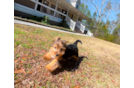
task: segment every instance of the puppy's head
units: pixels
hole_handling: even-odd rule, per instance
[[[52,44],[49,50],[49,52],[53,53],[52,54],[51,57],[60,57],[64,54],[66,49],[66,45],[68,42],[64,40],[61,40],[61,38],[55,38],[55,39]]]

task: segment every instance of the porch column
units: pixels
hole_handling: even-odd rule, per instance
[[[34,9],[36,12],[37,8],[38,3],[37,5],[38,0],[36,0],[36,3]]]
[[[84,33],[85,27],[82,23],[83,28],[82,33]],[[84,20],[84,15],[83,18]]]
[[[54,17],[55,17],[57,10],[56,12],[57,8],[57,7],[59,0],[57,0],[57,1],[54,13]]]
[[[78,13],[78,17],[76,21],[78,21],[79,15]]]
[[[67,21],[67,18],[69,12],[69,8],[71,7],[68,7],[66,18]]]
[[[81,23],[83,19],[84,19],[84,15],[81,21]]]
[[[70,6],[69,8],[68,6],[67,17],[68,15]]]

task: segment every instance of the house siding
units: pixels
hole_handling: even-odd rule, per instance
[[[25,18],[30,18],[32,15],[22,12],[15,10],[14,11],[14,16],[25,17],[23,18],[27,17]]]
[[[17,3],[28,7],[34,9],[35,5],[35,3],[29,0],[15,0],[13,1]]]

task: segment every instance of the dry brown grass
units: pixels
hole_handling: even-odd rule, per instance
[[[29,85],[33,88],[36,84],[39,87],[44,88],[42,87],[49,88],[47,87],[54,88],[72,88],[75,86],[79,86],[82,88],[119,88],[120,86],[120,45],[119,45],[99,39],[92,37],[81,36],[70,34],[59,32],[54,31],[45,29],[27,26],[22,25],[18,24],[15,24],[15,51],[15,60],[18,60],[19,58],[24,59],[24,55],[28,54],[27,59],[21,61],[21,65],[19,62],[15,64],[15,69],[17,69],[22,66],[27,72],[34,71],[33,75],[36,74],[35,76],[30,79],[33,79],[25,83],[24,82],[15,84],[16,88],[20,86],[23,88]],[[69,40],[68,41],[69,43],[73,43],[76,39],[80,39],[82,41],[82,45],[78,42],[79,54],[81,56],[83,55],[88,57],[89,59],[84,58],[79,67],[75,72],[65,71],[60,73],[56,75],[49,74],[45,68],[43,66],[45,66],[48,62],[45,61],[40,58],[44,54],[40,51],[47,50],[48,50],[54,37],[61,37],[61,39]],[[23,81],[27,80],[29,75],[20,73],[16,73],[14,77],[15,77],[15,81],[20,80],[19,78],[23,78]],[[25,66],[27,67],[23,66],[28,63],[31,67]],[[35,64],[29,64],[34,60]],[[30,82],[34,82],[33,81],[35,82],[31,85]],[[39,69],[41,69],[41,73],[40,71],[38,72]],[[41,63],[43,63],[42,66],[41,66],[40,67]],[[17,79],[16,75],[17,76],[19,77]]]

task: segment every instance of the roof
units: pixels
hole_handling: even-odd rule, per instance
[[[68,5],[70,10],[68,11],[73,10],[72,12],[76,14],[77,16],[79,14],[80,17],[81,15],[83,19],[83,16],[85,20],[92,20],[89,18],[77,9],[66,1],[65,0],[61,0],[67,5]],[[71,0],[71,1],[72,1],[73,0]]]
[[[90,18],[89,18],[81,12],[76,8],[70,4],[70,0],[65,1],[67,0],[59,0],[58,6],[62,7],[64,10],[68,10],[69,7],[69,12],[77,16],[79,15],[80,18],[84,18],[86,20],[90,20]],[[55,3],[58,1],[56,0],[50,0],[53,1]],[[71,0],[71,1],[72,1],[73,0]],[[80,1],[81,0],[79,0],[79,1]]]
[[[79,0],[70,0],[72,2],[77,1]]]

